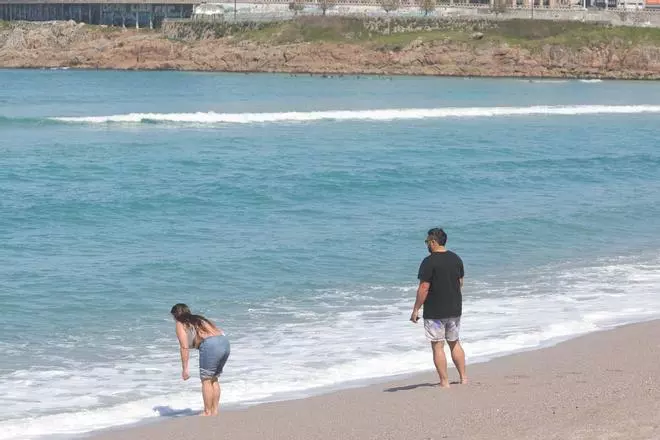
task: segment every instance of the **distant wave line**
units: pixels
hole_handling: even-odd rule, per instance
[[[58,122],[92,124],[117,123],[173,123],[196,124],[237,124],[295,122],[305,122],[325,120],[343,121],[356,120],[380,121],[426,119],[441,118],[464,118],[543,115],[625,114],[660,113],[660,105],[573,105],[567,106],[492,107],[476,107],[462,108],[458,107],[436,108],[385,109],[294,112],[250,113],[226,113],[206,112],[184,113],[134,113],[105,116],[55,117],[49,119]]]

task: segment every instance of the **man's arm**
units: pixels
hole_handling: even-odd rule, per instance
[[[417,322],[419,318],[418,314],[420,309],[426,300],[430,287],[430,283],[425,281],[420,281],[419,285],[417,290],[416,299],[410,319],[413,323]]]
[[[458,258],[459,264],[458,271],[459,269],[459,280],[461,290],[463,288],[464,270],[464,265],[462,259],[461,260],[459,256]]]

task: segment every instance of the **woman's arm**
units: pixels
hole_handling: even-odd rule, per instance
[[[180,346],[180,352],[182,367],[182,376],[183,380],[187,380],[190,377],[189,372],[189,355],[188,338],[186,330],[183,324],[179,322],[176,322],[176,333]]]

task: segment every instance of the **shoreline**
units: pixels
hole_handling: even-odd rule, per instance
[[[546,76],[502,75],[492,75],[430,74],[404,73],[372,73],[361,71],[351,71],[330,73],[319,71],[294,71],[238,70],[207,70],[185,69],[141,68],[128,68],[106,67],[101,68],[68,66],[58,67],[43,66],[39,67],[8,67],[0,66],[0,70],[14,71],[27,70],[94,72],[171,72],[194,73],[225,74],[266,75],[281,75],[295,77],[301,76],[324,77],[331,79],[345,77],[360,77],[399,78],[403,77],[424,78],[484,79],[546,80],[564,80],[568,81],[591,80],[614,81],[660,81],[660,73],[655,77],[620,78],[615,76],[594,75],[590,76]]]
[[[479,391],[490,382],[486,378],[493,375],[494,371],[501,372],[502,367],[532,363],[537,368],[543,368],[557,359],[556,352],[569,351],[574,346],[582,347],[587,350],[594,350],[592,346],[619,334],[645,333],[650,340],[655,330],[660,331],[660,319],[656,319],[619,325],[612,328],[571,336],[560,337],[540,346],[524,349],[476,362],[468,365],[468,373],[471,383],[466,386],[456,385],[449,391],[436,390],[428,384],[438,382],[429,355],[429,369],[421,372],[362,380],[324,388],[311,393],[300,393],[301,397],[292,397],[245,405],[233,405],[216,418],[202,418],[186,415],[144,420],[133,424],[122,425],[80,434],[75,437],[96,440],[167,438],[214,438],[215,429],[224,426],[228,418],[232,423],[255,419],[260,419],[262,415],[276,412],[282,417],[289,415],[293,416],[292,424],[299,420],[294,415],[303,408],[315,413],[317,419],[322,416],[317,411],[328,406],[330,401],[340,408],[343,401],[354,399],[361,400],[366,397],[373,397],[374,392],[385,387],[385,391],[395,389],[414,391],[423,388],[428,388],[441,393],[460,389],[463,397],[469,397],[469,390]],[[254,428],[247,431],[233,427],[227,438],[248,439],[263,438],[263,431],[259,430],[260,435],[254,435]],[[187,420],[194,425],[197,420],[201,421],[195,435],[182,436],[187,430],[185,426]],[[450,377],[454,380],[455,370],[450,361]],[[587,371],[581,373],[569,372],[567,376],[587,374]],[[660,388],[657,395],[658,410],[660,411]],[[596,369],[603,366],[590,365],[588,369]],[[660,355],[660,345],[656,345],[656,351]],[[280,438],[277,434],[267,438]],[[307,438],[332,438],[311,436]],[[465,438],[481,438],[476,435]],[[643,331],[647,328],[655,329],[652,331]],[[347,438],[340,435],[333,438]],[[539,366],[538,359],[544,360]],[[612,372],[621,370],[615,367]],[[444,438],[464,438],[460,437],[442,437]],[[598,355],[604,355],[601,349]],[[656,427],[659,436],[660,427]],[[177,433],[168,437],[168,433]],[[391,437],[404,439],[409,437]],[[528,376],[522,373],[521,378]],[[215,427],[209,431],[209,426]]]
[[[23,253],[8,261],[7,273],[18,283],[9,305],[8,323],[21,325],[21,297],[32,298],[24,307],[43,306],[42,326],[8,350],[3,436],[17,440],[58,434],[57,438],[69,438],[105,428],[135,431],[148,428],[129,424],[146,420],[154,423],[198,429],[198,418],[184,417],[200,407],[199,380],[181,381],[168,306],[183,299],[225,328],[237,349],[223,382],[223,411],[240,404],[198,433],[203,437],[268,438],[268,434],[295,439],[297,429],[308,437],[438,440],[448,422],[481,413],[483,425],[505,430],[488,412],[504,402],[506,414],[523,412],[512,438],[525,438],[543,408],[536,398],[557,409],[577,396],[580,412],[559,414],[598,425],[606,414],[598,399],[611,407],[627,401],[654,404],[643,394],[658,387],[645,379],[658,373],[644,351],[657,345],[657,327],[620,336],[626,326],[600,337],[602,329],[660,316],[658,243],[652,226],[660,179],[653,142],[660,106],[660,90],[655,83],[551,81],[532,84],[516,80],[392,78],[334,79],[204,73],[75,73],[32,71],[0,71],[9,89],[0,96],[8,112],[0,121],[6,133],[7,203],[16,209],[8,224],[12,246]],[[429,350],[420,327],[406,320],[415,286],[411,280],[427,219],[451,216],[446,227],[457,230],[456,250],[475,266],[466,290],[465,344],[474,388],[455,387],[449,400],[434,393]],[[261,250],[244,242],[262,223],[275,229],[265,251],[273,251],[254,296],[249,264]],[[80,306],[79,298],[87,298],[77,326],[60,325],[58,310]],[[451,196],[442,204],[459,208],[450,213],[441,204],[424,202],[428,187],[447,187]],[[63,228],[35,245],[33,230],[58,220]],[[457,438],[479,438],[478,426],[463,424],[446,433]],[[374,248],[389,256],[380,270],[370,267]],[[508,356],[500,371],[476,360]],[[510,352],[536,354],[547,353],[526,365]],[[560,343],[592,331],[594,343]],[[566,243],[558,247],[546,237],[549,228]],[[25,271],[34,256],[48,264]],[[580,437],[561,425],[566,438]],[[548,355],[545,346],[562,346]],[[264,402],[244,409],[243,403]]]
[[[30,66],[8,67],[0,65],[0,70],[14,71],[29,70],[60,71],[93,72],[168,72],[195,73],[222,74],[267,75],[280,75],[294,77],[304,76],[334,79],[345,77],[376,77],[380,79],[388,79],[409,77],[414,78],[430,78],[473,79],[508,79],[526,81],[581,81],[586,80],[615,81],[654,82],[660,80],[660,73],[651,76],[621,77],[614,75],[567,75],[563,76],[541,75],[517,75],[505,74],[501,75],[483,74],[435,74],[413,73],[375,73],[367,71],[343,71],[339,72],[311,71],[265,70],[210,70],[190,69],[156,68],[87,67],[65,66],[58,67],[44,66]]]
[[[302,18],[287,22],[263,23],[255,26],[205,23],[173,23],[156,30],[108,28],[71,22],[34,23],[28,22],[9,22],[0,27],[0,68],[75,69],[131,71],[167,71],[283,74],[325,76],[407,76],[432,77],[590,80],[660,80],[660,28],[609,28],[601,25],[569,22],[538,22],[522,19],[497,22],[480,22],[441,20],[428,22],[426,27],[404,21],[394,23],[395,33],[385,22],[336,17],[323,19]]]

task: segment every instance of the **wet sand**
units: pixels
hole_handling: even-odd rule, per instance
[[[454,386],[449,390],[439,389],[435,373],[427,373],[388,383],[384,383],[298,400],[259,405],[243,410],[225,411],[218,417],[184,417],[136,427],[105,432],[92,436],[96,440],[135,440],[150,439],[203,440],[208,439],[259,440],[283,439],[298,440],[349,440],[530,439],[660,439],[660,319],[591,334],[567,341],[553,347],[513,355],[468,367],[471,384]],[[456,381],[456,372],[452,369],[449,376]]]

